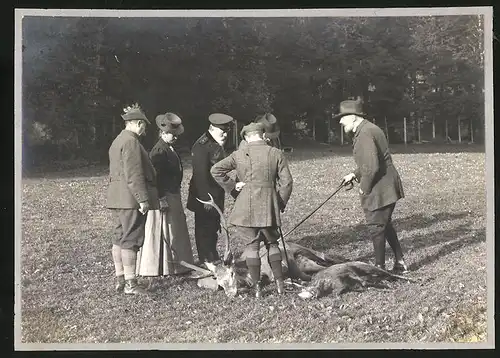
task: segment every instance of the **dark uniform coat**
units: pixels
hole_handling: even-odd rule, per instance
[[[149,155],[157,173],[157,185],[159,196],[162,197],[166,196],[166,193],[178,194],[180,191],[181,184],[183,177],[183,168],[182,163],[179,157],[164,140],[160,139],[151,150]]]
[[[291,195],[293,182],[286,158],[281,150],[268,145],[263,140],[245,144],[243,148],[239,149],[212,167],[211,172],[216,181],[229,193],[233,191],[235,183],[227,174],[236,168],[237,177],[246,184],[236,198],[233,210],[227,222],[236,226],[255,227],[264,227],[281,226],[280,211],[284,209]]]
[[[373,211],[394,203],[404,197],[404,193],[402,183],[398,172],[393,164],[391,156],[388,147],[388,142],[383,132],[379,127],[365,119],[358,126],[353,137],[353,153],[357,168],[354,172],[357,180],[360,184],[360,188],[363,192],[360,197],[362,207],[367,210]]]
[[[156,172],[150,160],[147,152],[139,141],[138,135],[128,130],[123,130],[115,139],[109,149],[110,170],[109,179],[109,185],[107,193],[107,208],[114,209],[139,209],[139,202],[149,201],[150,209],[155,209],[159,208],[159,203],[158,194],[156,186]]]
[[[215,202],[223,212],[224,208],[225,191],[217,183],[210,173],[211,166],[226,157],[225,149],[218,144],[208,132],[205,132],[194,144],[191,151],[192,157],[192,177],[190,181],[188,194],[187,207],[191,212],[203,211],[203,205],[195,199],[198,198],[205,201],[210,201],[208,193],[211,194]]]

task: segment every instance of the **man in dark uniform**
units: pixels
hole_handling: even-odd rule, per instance
[[[199,265],[206,261],[211,262],[219,261],[219,257],[216,246],[220,227],[220,218],[218,212],[210,205],[200,203],[197,198],[204,201],[210,201],[208,194],[210,193],[218,207],[224,212],[224,206],[225,194],[224,189],[219,186],[210,173],[211,166],[226,157],[226,153],[224,147],[229,132],[232,126],[233,118],[228,115],[217,113],[209,115],[209,120],[210,124],[208,129],[194,144],[191,151],[192,157],[192,177],[189,186],[187,205],[187,209],[195,213],[195,239],[197,248]]]
[[[349,183],[355,180],[360,184],[359,195],[373,243],[375,255],[375,265],[385,269],[385,241],[387,240],[395,256],[393,270],[399,272],[406,272],[407,268],[403,258],[402,250],[395,230],[392,224],[391,217],[397,201],[404,197],[404,191],[399,174],[393,163],[384,132],[377,126],[364,118],[364,114],[361,100],[347,100],[340,103],[340,113],[333,118],[340,118],[340,122],[347,134],[353,133],[353,154],[358,169],[344,177],[344,182]]]

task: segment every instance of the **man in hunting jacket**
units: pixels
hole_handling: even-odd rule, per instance
[[[109,186],[107,192],[107,208],[111,209],[116,220],[115,230],[116,234],[113,240],[112,253],[117,281],[116,290],[128,294],[144,293],[143,289],[137,284],[136,273],[137,252],[144,242],[146,215],[149,209],[159,209],[159,203],[158,194],[156,186],[156,173],[147,153],[138,138],[145,133],[146,124],[151,124],[137,104],[133,106],[125,108],[122,117],[127,125],[115,139],[109,149]]]
[[[259,254],[260,242],[264,240],[268,253],[268,258],[277,286],[278,294],[282,294],[284,290],[284,285],[281,261],[282,257],[278,244],[279,233],[278,229],[281,225],[280,212],[283,212],[291,195],[293,182],[286,158],[281,150],[268,145],[263,139],[264,127],[261,123],[252,123],[242,128],[241,135],[247,144],[213,166],[211,170],[212,176],[227,193],[240,192],[236,197],[233,210],[227,222],[236,226],[238,234],[248,243],[246,261],[254,288],[256,297],[261,297],[260,269],[261,261]],[[236,182],[227,175],[234,169],[240,182]]]
[[[344,177],[344,182],[349,183],[355,180],[360,184],[359,192],[360,200],[370,232],[374,248],[376,266],[380,267],[385,269],[385,241],[387,240],[395,256],[393,270],[404,273],[407,269],[398,237],[392,223],[391,217],[397,201],[404,197],[404,191],[399,174],[393,163],[386,138],[382,130],[377,126],[364,118],[361,100],[347,100],[340,103],[340,113],[333,118],[340,118],[340,122],[347,134],[353,133],[353,154],[358,169]]]

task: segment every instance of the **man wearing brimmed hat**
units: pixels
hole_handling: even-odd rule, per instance
[[[149,209],[155,209],[159,207],[156,183],[156,173],[147,153],[138,138],[145,133],[146,125],[150,123],[138,105],[136,104],[124,109],[122,116],[126,126],[111,144],[109,151],[109,185],[107,193],[107,207],[111,209],[116,219],[115,236],[113,240],[112,254],[117,278],[116,290],[119,292],[123,291],[128,294],[144,293],[142,288],[138,286],[136,278],[136,270],[137,252],[144,242],[146,215]]]
[[[340,119],[340,123],[347,134],[353,133],[353,153],[357,169],[344,177],[344,182],[349,183],[355,180],[360,184],[359,192],[361,204],[363,208],[373,243],[375,256],[375,265],[385,269],[385,245],[386,239],[394,253],[395,257],[393,270],[404,273],[407,269],[398,237],[392,223],[391,217],[397,201],[404,197],[404,191],[399,174],[393,163],[384,132],[377,126],[363,117],[367,115],[363,112],[362,101],[358,100],[347,100],[340,103],[340,113],[333,118]]]
[[[241,134],[247,144],[213,166],[211,170],[212,176],[227,193],[240,192],[236,197],[233,209],[228,222],[236,226],[238,234],[247,244],[247,255],[246,262],[254,288],[256,297],[261,297],[260,273],[261,261],[259,254],[260,242],[264,241],[268,251],[268,258],[277,286],[278,293],[282,294],[284,290],[284,283],[281,262],[282,258],[278,243],[279,233],[278,229],[281,225],[280,212],[283,212],[291,195],[293,182],[286,158],[281,150],[268,145],[263,138],[265,128],[262,123],[251,123],[243,127]],[[236,182],[228,175],[232,170],[236,170],[237,178],[242,181]]]
[[[160,205],[159,210],[149,210],[146,222],[146,231],[144,244],[138,254],[137,275],[142,276],[147,276],[151,278],[155,277],[185,273],[190,271],[178,263],[182,261],[192,264],[194,263],[192,250],[184,210],[181,199],[181,185],[183,177],[183,168],[181,160],[173,146],[178,137],[184,132],[181,118],[173,113],[167,113],[156,116],[156,124],[159,130],[159,139],[150,152],[149,155],[157,174],[157,182]]]
[[[200,203],[197,198],[204,201],[210,201],[209,192],[219,208],[223,211],[224,207],[225,194],[223,189],[218,185],[210,174],[210,170],[213,164],[227,156],[224,147],[227,140],[228,133],[232,127],[233,118],[229,115],[218,113],[214,113],[208,117],[210,124],[208,130],[196,140],[191,150],[192,158],[192,177],[190,181],[187,204],[187,208],[195,214],[195,238],[198,255],[198,265],[206,261],[211,262],[219,261],[219,257],[216,246],[220,227],[220,218],[218,213],[212,206]]]
[[[276,117],[271,113],[265,113],[264,115],[260,115],[255,118],[254,123],[261,123],[264,127],[264,133],[263,137],[266,142],[270,145],[279,149],[281,149],[281,143],[279,138],[280,134],[280,130],[277,121]],[[248,143],[243,139],[240,143],[239,148],[243,147]]]

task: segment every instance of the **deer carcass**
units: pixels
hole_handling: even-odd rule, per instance
[[[314,298],[319,298],[333,293],[339,295],[348,291],[362,289],[366,287],[387,287],[384,281],[405,280],[411,282],[415,281],[403,276],[394,274],[390,272],[370,264],[358,261],[352,261],[330,266],[314,275],[308,286],[304,288],[299,294],[300,297],[305,299]]]

